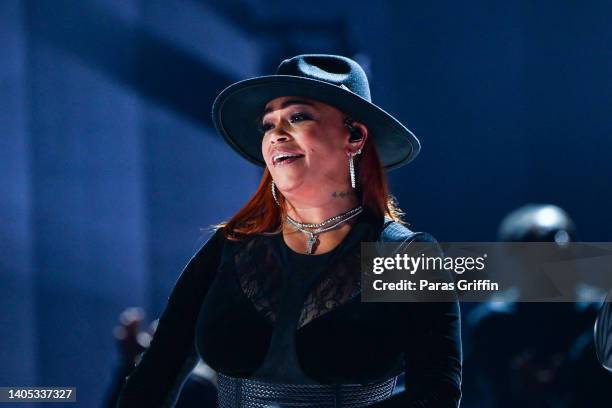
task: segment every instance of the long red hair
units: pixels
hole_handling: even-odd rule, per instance
[[[280,232],[286,212],[284,204],[285,200],[281,193],[277,190],[277,196],[280,206],[275,203],[270,187],[272,179],[269,170],[265,168],[261,181],[255,193],[243,207],[229,220],[216,226],[223,228],[226,238],[233,240],[237,240],[253,234]],[[387,216],[399,222],[404,223],[402,219],[403,213],[397,205],[393,196],[389,194],[386,174],[374,145],[368,137],[363,147],[361,156],[355,156],[357,161],[356,165],[358,185],[358,194],[362,206],[378,216]]]

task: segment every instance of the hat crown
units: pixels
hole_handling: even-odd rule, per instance
[[[350,91],[371,102],[371,96],[367,77],[361,66],[353,60],[343,56],[322,54],[303,54],[283,61],[277,69],[276,74],[302,77],[326,82],[341,87],[346,88]]]

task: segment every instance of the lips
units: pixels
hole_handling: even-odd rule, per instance
[[[281,151],[274,153],[272,157],[272,162],[274,166],[282,165],[291,163],[304,157],[304,155],[300,153],[295,152]]]
[[[281,161],[280,161],[274,165],[276,167],[288,165],[296,161],[301,159],[303,156],[299,157],[294,157],[285,159]]]

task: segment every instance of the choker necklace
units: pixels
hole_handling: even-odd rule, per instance
[[[329,231],[336,228],[347,221],[361,213],[363,210],[362,206],[357,207],[335,216],[316,224],[306,223],[301,223],[295,220],[288,215],[287,216],[287,222],[296,229],[308,235],[307,247],[306,254],[312,254],[315,245],[318,241],[318,236],[322,233]],[[313,230],[308,230],[309,227]]]

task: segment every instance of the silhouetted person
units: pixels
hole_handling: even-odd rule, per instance
[[[598,359],[600,363],[604,368],[612,373],[612,295],[612,291],[611,291],[599,312],[595,326],[595,347]]]
[[[133,370],[134,366],[139,360],[141,353],[147,349],[156,329],[157,319],[152,323],[147,331],[141,331],[140,328],[144,318],[144,312],[139,308],[129,308],[120,313],[119,324],[114,330],[114,337],[118,346],[120,357],[119,365],[116,369],[112,384],[105,401],[104,407],[115,407],[126,377]],[[176,408],[188,408],[217,407],[216,373],[200,361],[186,380],[176,404]]]
[[[465,375],[465,402],[471,402],[480,407],[493,407],[497,408],[514,407],[528,408],[591,407],[605,406],[604,392],[608,392],[612,384],[596,366],[592,335],[592,323],[595,313],[594,305],[571,303],[523,303],[510,301],[501,303],[485,303],[476,307],[466,319],[470,333],[468,340],[469,348],[466,352]],[[501,221],[498,237],[501,242],[556,242],[561,247],[573,240],[575,232],[574,224],[565,211],[556,206],[530,204],[511,212]]]

